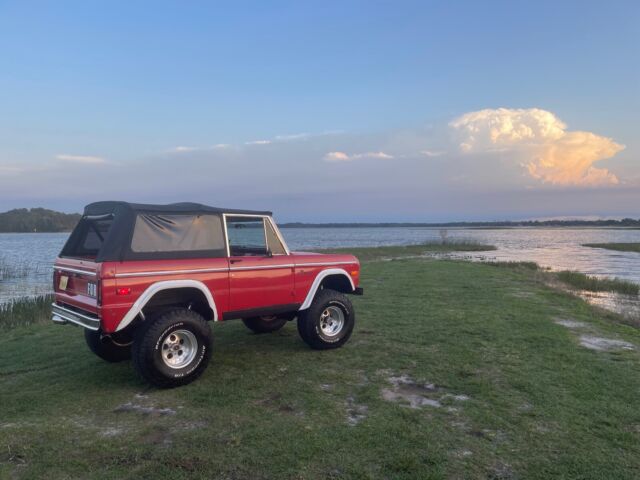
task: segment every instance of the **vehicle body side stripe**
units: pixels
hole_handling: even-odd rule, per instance
[[[120,278],[152,276],[189,274],[200,273],[206,273],[225,272],[230,270],[226,267],[222,268],[213,268],[176,270],[166,271],[153,271],[131,272],[125,272],[116,274],[115,277]]]
[[[114,277],[121,278],[152,276],[191,274],[224,272],[229,271],[243,271],[267,269],[317,267],[341,265],[348,265],[356,262],[319,262],[317,263],[284,264],[272,265],[261,265],[242,267],[223,268],[174,270],[168,271],[152,271],[130,272],[117,273]]]

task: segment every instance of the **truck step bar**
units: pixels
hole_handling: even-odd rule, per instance
[[[56,303],[52,303],[52,322],[59,324],[63,324],[72,323],[94,331],[99,330],[100,324],[100,320],[97,316],[93,316],[87,312],[86,314],[75,311],[64,307]]]

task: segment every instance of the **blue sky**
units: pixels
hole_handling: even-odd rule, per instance
[[[632,1],[500,2],[21,2],[0,1],[0,209],[40,205],[74,212],[90,201],[114,197],[149,202],[192,200],[233,207],[272,208],[285,220],[440,220],[518,218],[560,215],[637,216],[640,182],[638,131],[640,108],[640,3]]]

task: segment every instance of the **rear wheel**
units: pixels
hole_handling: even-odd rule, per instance
[[[302,339],[310,346],[315,349],[327,349],[338,348],[348,341],[352,333],[355,323],[355,313],[351,302],[345,294],[329,289],[319,291],[310,307],[299,314],[298,321],[298,330]]]
[[[242,320],[245,326],[256,333],[267,333],[279,330],[287,323],[288,319],[289,318],[283,317],[274,316],[265,316],[248,318]]]
[[[187,384],[196,379],[206,368],[210,359],[212,342],[210,327],[204,318],[191,310],[183,309],[177,309],[160,315],[155,319],[143,323],[139,328],[134,339],[133,348],[133,364],[137,371],[145,380],[154,385],[163,388],[169,388]]]
[[[120,344],[115,342],[109,337],[103,337],[101,333],[97,331],[93,331],[88,329],[84,329],[85,340],[89,348],[95,355],[108,362],[114,363],[123,361],[131,358],[131,344]]]

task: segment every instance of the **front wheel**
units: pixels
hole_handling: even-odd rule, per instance
[[[348,341],[352,333],[355,323],[355,313],[351,302],[345,294],[329,289],[319,291],[308,310],[301,312],[298,318],[298,330],[302,339],[311,347],[315,349],[327,349],[338,348]]]
[[[187,384],[196,379],[206,368],[210,359],[212,347],[211,331],[209,325],[203,317],[193,311],[185,309],[177,309],[160,315],[157,319],[144,322],[139,328],[135,336],[133,346],[133,365],[143,379],[158,387],[169,388]]]

